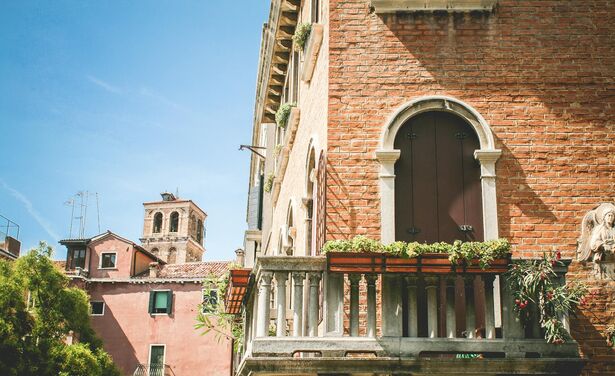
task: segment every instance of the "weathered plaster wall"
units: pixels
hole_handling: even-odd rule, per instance
[[[88,247],[90,251],[90,278],[130,278],[133,261],[133,255],[135,251],[132,245],[118,239],[111,237],[107,237],[89,244]],[[109,269],[100,269],[101,260],[100,260],[102,253],[112,252],[116,253],[116,267]]]
[[[105,316],[92,316],[92,326],[103,340],[105,349],[110,353],[114,361],[126,375],[132,375],[138,364],[148,364],[149,349],[151,344],[166,344],[165,364],[170,365],[175,375],[179,376],[202,375],[229,375],[231,356],[231,343],[226,340],[218,341],[213,332],[203,336],[193,327],[199,304],[202,298],[202,287],[200,283],[189,282],[184,284],[174,283],[157,284],[149,283],[139,284],[117,283],[93,283],[87,288],[92,300],[105,302]],[[149,291],[171,289],[173,293],[173,307],[171,315],[148,315]]]

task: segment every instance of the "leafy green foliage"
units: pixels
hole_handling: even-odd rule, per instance
[[[607,345],[610,347],[615,347],[615,325],[611,324],[605,329],[605,334]]]
[[[442,242],[430,244],[426,244],[415,242],[408,243],[400,241],[385,245],[364,236],[357,236],[350,240],[335,240],[325,243],[323,249],[323,253],[334,252],[370,252],[385,253],[404,258],[415,258],[427,253],[439,253],[448,254],[451,263],[456,264],[463,262],[467,262],[478,258],[480,267],[484,269],[495,259],[505,257],[510,253],[510,245],[508,241],[503,239],[481,242],[466,242],[456,241],[452,244]]]
[[[294,44],[296,49],[304,50],[308,39],[311,33],[312,28],[312,24],[308,22],[304,23],[301,23],[296,26],[295,32],[292,38]]]
[[[199,308],[196,320],[195,329],[200,330],[202,335],[213,332],[219,342],[226,339],[233,341],[233,350],[238,353],[243,344],[244,332],[243,317],[238,317],[235,315],[226,313],[223,298],[226,294],[230,280],[230,270],[241,266],[230,263],[229,270],[225,275],[218,277],[213,275],[204,279],[203,284],[203,303],[199,305]],[[207,299],[215,292],[217,299]]]
[[[89,298],[83,290],[69,286],[69,280],[61,271],[57,270],[50,259],[52,248],[42,241],[39,246],[14,262],[0,261],[0,368],[5,375],[78,375],[82,374],[108,376],[119,375],[109,356],[101,348],[101,341],[96,336],[89,323]],[[81,344],[68,346],[63,341],[71,331],[77,333]],[[83,374],[78,371],[82,360],[89,368],[92,358],[95,365]],[[90,351],[85,356],[84,349]]]
[[[293,107],[296,107],[296,103],[292,102],[294,103],[285,103],[280,106],[276,112],[275,116],[275,120],[278,127],[282,128],[286,128],[290,114],[291,111]]]
[[[273,174],[269,174],[266,179],[264,183],[264,188],[263,186],[264,191],[268,193],[271,192],[272,189],[275,176]]]
[[[584,285],[576,283],[570,283],[566,286],[560,284],[554,267],[561,264],[559,251],[554,254],[544,254],[540,260],[524,260],[515,263],[507,274],[507,279],[515,300],[515,310],[524,324],[529,323],[532,318],[531,312],[538,312],[538,320],[545,333],[545,338],[549,343],[560,344],[565,342],[571,338],[560,318],[564,315],[572,313],[587,293],[587,289]]]

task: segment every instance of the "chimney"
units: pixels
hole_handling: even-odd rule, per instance
[[[243,267],[244,265],[244,259],[245,253],[243,249],[239,248],[235,251],[236,255],[236,262]]]
[[[159,263],[157,262],[151,262],[149,265],[149,277],[152,278],[157,278],[158,276]]]

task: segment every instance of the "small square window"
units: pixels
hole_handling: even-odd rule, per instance
[[[91,315],[96,316],[100,316],[104,315],[105,303],[100,301],[92,301],[91,303],[90,301],[91,311]]]
[[[169,289],[165,291],[150,291],[149,313],[154,314],[170,314],[172,305],[172,293]]]
[[[102,253],[101,258],[101,268],[115,268],[116,264],[116,253]]]
[[[208,291],[204,291],[203,296],[203,313],[214,313],[216,310],[218,303],[218,291],[216,290],[210,290]]]

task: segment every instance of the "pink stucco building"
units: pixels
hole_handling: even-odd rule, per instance
[[[90,296],[92,308],[92,325],[104,342],[105,350],[109,353],[125,375],[187,376],[194,375],[230,375],[232,343],[211,333],[204,335],[194,329],[199,306],[203,298],[203,278],[212,275],[220,276],[227,272],[228,262],[194,262],[179,264],[168,264],[137,244],[108,231],[90,239],[67,239],[59,242],[67,247],[67,257],[64,268],[75,284],[85,289]]]

